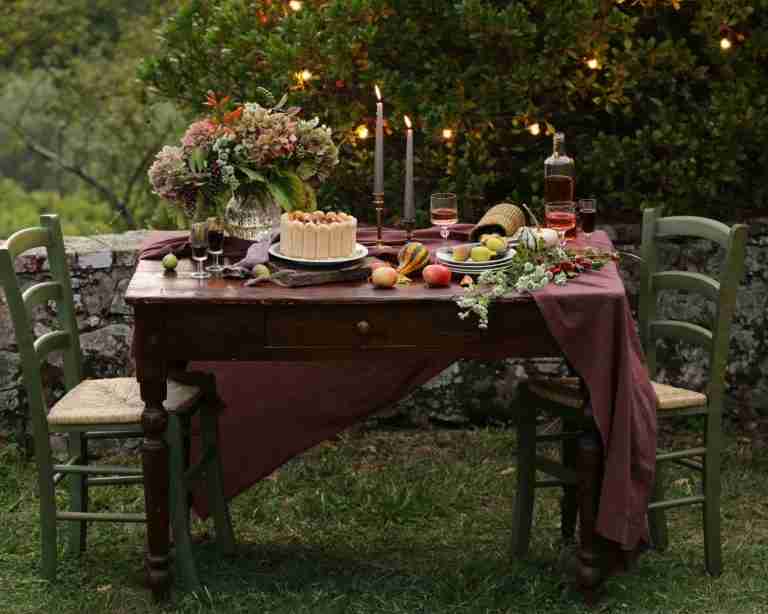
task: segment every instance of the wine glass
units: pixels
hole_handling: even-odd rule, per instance
[[[224,232],[224,226],[222,218],[218,217],[210,217],[207,222],[208,226],[207,231],[208,245],[207,252],[213,256],[213,264],[207,267],[207,270],[212,273],[222,272],[223,268],[220,263],[220,257],[223,252]]]
[[[440,234],[443,240],[447,241],[450,231],[450,226],[458,222],[458,215],[457,196],[453,193],[436,193],[431,195],[430,200],[431,223],[440,227]]]
[[[579,202],[580,212],[582,231],[588,239],[595,230],[596,218],[596,199],[580,199]]]
[[[553,229],[558,233],[561,247],[565,247],[566,244],[565,233],[570,230],[575,228],[576,224],[576,213],[574,201],[556,201],[545,204],[545,224],[547,228]]]
[[[208,278],[212,275],[203,269],[203,262],[207,259],[208,243],[208,222],[191,223],[190,234],[190,244],[192,252],[192,257],[196,264],[196,271],[192,273],[192,277],[200,279]]]

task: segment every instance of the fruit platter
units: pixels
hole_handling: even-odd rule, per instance
[[[502,268],[510,262],[516,253],[507,238],[497,234],[481,235],[479,242],[462,244],[438,249],[436,253],[437,260],[453,271],[461,273],[475,273]]]

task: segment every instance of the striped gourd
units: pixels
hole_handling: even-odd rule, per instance
[[[430,263],[430,254],[428,249],[422,244],[418,242],[410,242],[401,249],[398,256],[398,266],[397,271],[403,277],[420,270]]]

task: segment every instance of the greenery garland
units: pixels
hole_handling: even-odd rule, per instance
[[[540,238],[536,249],[530,249],[521,244],[515,247],[515,253],[508,267],[481,273],[476,282],[469,283],[462,294],[455,299],[461,311],[458,316],[464,320],[472,314],[476,315],[479,321],[479,328],[487,330],[489,308],[493,301],[513,293],[533,292],[545,287],[550,283],[563,285],[583,272],[599,270],[609,262],[618,260],[618,255],[615,251],[601,250],[590,247],[580,250],[563,249],[559,246],[546,248]]]

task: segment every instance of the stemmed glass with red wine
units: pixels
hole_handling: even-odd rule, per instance
[[[208,240],[208,246],[207,250],[209,254],[213,256],[213,264],[207,267],[207,270],[212,273],[217,273],[222,272],[223,268],[220,262],[220,258],[223,252],[224,234],[224,226],[222,218],[218,217],[210,217],[208,220],[208,228],[207,232]]]

